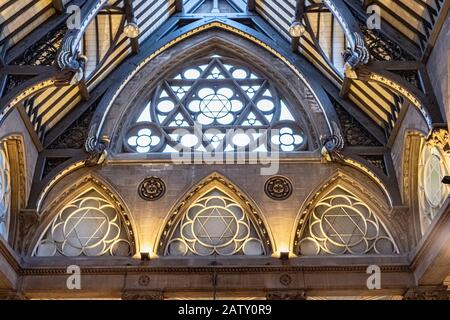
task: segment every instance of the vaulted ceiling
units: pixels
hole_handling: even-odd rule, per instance
[[[18,107],[37,139],[45,146],[55,140],[59,134],[99,100],[107,88],[114,71],[139,51],[141,47],[169,32],[200,19],[213,15],[233,19],[245,26],[249,18],[268,35],[273,29],[282,41],[291,42],[290,27],[296,12],[296,0],[234,0],[220,0],[216,9],[214,0],[108,0],[90,23],[82,37],[79,51],[87,58],[82,81],[73,85],[56,83],[27,97]],[[357,21],[369,50],[371,67],[394,73],[424,96],[430,97],[426,71],[424,66],[448,11],[449,0],[339,0]],[[307,0],[304,20],[306,31],[299,40],[297,54],[301,55],[323,74],[333,87],[327,90],[335,103],[360,111],[361,122],[372,123],[385,143],[402,115],[407,100],[398,91],[374,81],[364,81],[364,76],[349,80],[345,73],[343,54],[348,46],[348,38],[336,16],[330,11],[327,0]],[[0,98],[2,103],[10,101],[6,97],[32,77],[36,71],[18,70],[13,66],[54,66],[56,54],[67,32],[66,20],[73,13],[65,9],[75,5],[87,9],[100,0],[0,0],[0,71]],[[371,14],[370,5],[378,5],[382,19],[381,30],[368,30],[365,19]],[[125,36],[123,29],[131,14],[140,28],[138,39],[132,39]]]

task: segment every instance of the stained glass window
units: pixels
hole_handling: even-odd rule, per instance
[[[256,229],[243,208],[231,198],[218,189],[214,189],[191,205],[179,222],[166,249],[166,255],[177,256],[197,255],[202,256],[219,255],[219,256],[242,255],[257,256],[266,254],[263,244],[258,235]]]
[[[354,255],[371,254],[395,254],[399,252],[394,240],[384,225],[373,211],[362,201],[353,195],[341,188],[337,188],[320,200],[315,207],[309,218],[302,238],[300,242],[298,250],[300,255],[337,255],[350,254]]]
[[[117,211],[114,206],[95,190],[92,190],[66,205],[53,220],[39,242],[35,250],[34,255],[39,256],[130,256],[132,253],[131,243],[125,226],[120,214]]]
[[[0,235],[7,239],[8,233],[10,204],[11,185],[10,184],[10,173],[9,164],[6,151],[5,152],[6,148],[4,148],[3,144],[0,144]]]
[[[151,98],[130,126],[124,142],[126,151],[141,153],[190,151],[201,152],[256,151],[278,150],[287,152],[303,150],[307,144],[307,140],[298,118],[292,108],[277,89],[262,74],[247,67],[235,60],[217,55],[195,61],[190,65],[162,81],[155,90]]]

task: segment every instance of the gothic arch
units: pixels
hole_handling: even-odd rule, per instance
[[[308,226],[315,210],[317,205],[321,204],[323,199],[327,199],[337,192],[343,192],[342,196],[350,198],[354,202],[349,205],[354,206],[362,205],[370,212],[379,228],[384,230],[386,234],[385,236],[391,240],[392,244],[393,253],[400,253],[403,248],[401,240],[399,236],[401,228],[398,222],[393,219],[391,214],[392,208],[389,203],[389,201],[381,190],[374,185],[371,186],[366,184],[353,174],[340,169],[338,169],[336,173],[313,190],[310,195],[304,203],[297,217],[294,229],[292,235],[292,249],[295,254],[299,253],[300,242],[307,233]],[[349,252],[344,250],[343,252]]]
[[[263,251],[263,255],[267,256],[276,251],[273,239],[265,221],[264,217],[254,202],[248,197],[237,187],[225,177],[219,173],[215,172],[194,185],[177,203],[170,212],[162,226],[156,245],[158,255],[163,256],[168,255],[168,247],[178,227],[193,205],[197,205],[197,202],[213,192],[219,191],[221,196],[227,197],[232,206],[239,206],[242,210],[243,216],[247,218],[250,230],[254,227],[255,235],[261,242]]]
[[[136,225],[131,214],[124,201],[111,185],[101,178],[96,175],[90,173],[82,177],[65,189],[50,202],[46,204],[39,214],[40,214],[39,224],[33,233],[28,250],[28,255],[35,255],[40,244],[58,217],[69,207],[75,207],[77,202],[83,201],[84,197],[91,197],[98,198],[100,205],[94,210],[101,209],[104,207],[115,212],[114,222],[117,222],[119,230],[119,235],[123,235],[129,241],[130,249],[129,256],[132,256],[138,252],[138,239]],[[81,205],[74,210],[82,211]]]
[[[217,48],[230,52],[236,57],[245,61],[250,61],[260,69],[267,69],[264,73],[274,74],[269,77],[279,81],[279,88],[288,88],[290,99],[294,101],[301,101],[304,106],[303,111],[306,119],[311,127],[310,131],[315,137],[316,149],[325,137],[330,137],[339,127],[336,115],[325,92],[314,83],[314,79],[307,78],[302,72],[307,71],[297,69],[290,61],[269,45],[263,41],[241,31],[236,33],[233,28],[223,23],[212,23],[182,35],[165,45],[142,61],[138,65],[118,87],[110,90],[103,99],[91,123],[89,138],[87,144],[87,148],[92,150],[97,143],[102,142],[110,145],[109,149],[114,152],[118,151],[116,137],[123,136],[124,117],[139,100],[138,94],[145,88],[154,87],[157,82],[170,70],[195,56],[200,52],[213,48]],[[283,71],[272,72],[282,67]],[[212,31],[212,28],[220,29]]]
[[[20,210],[26,207],[27,188],[26,175],[27,177],[26,166],[26,160],[25,155],[24,140],[22,134],[11,134],[0,139],[0,146],[8,162],[9,172],[9,186],[10,190],[9,199],[9,210],[8,214],[7,239],[5,239],[15,247],[20,240],[19,228]]]

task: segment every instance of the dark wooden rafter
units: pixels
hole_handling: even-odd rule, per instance
[[[184,3],[183,2],[185,1],[181,0],[175,0],[175,8],[176,12],[183,12],[183,7]]]
[[[358,79],[367,82],[375,82],[396,92],[403,97],[419,108],[430,128],[435,124],[439,124],[444,122],[443,116],[438,105],[430,82],[428,78],[428,74],[425,66],[421,63],[408,61],[404,62],[396,62],[385,61],[369,63],[368,65],[359,67],[357,71]],[[393,72],[398,70],[418,72],[423,90],[415,86],[407,81],[399,75]],[[382,76],[384,82],[373,78],[372,75]],[[398,87],[402,90],[400,91],[396,88]]]
[[[124,0],[125,16],[127,23],[133,22],[136,19],[132,0]],[[139,52],[139,39],[137,38],[130,38],[131,45],[132,49],[132,52],[135,54]],[[124,32],[123,31],[123,26],[122,29],[118,32],[120,33]]]
[[[57,56],[57,64],[54,66],[45,66],[39,74],[33,73],[26,68],[30,66],[4,66],[1,70],[9,70],[10,74],[21,72],[35,74],[33,78],[16,87],[0,99],[0,125],[15,105],[32,95],[37,93],[51,86],[61,86],[73,83],[77,73],[83,74],[84,66],[78,56],[78,52],[79,44],[88,25],[96,16],[107,0],[88,0],[80,9],[82,18],[80,28],[74,29],[68,29],[67,33],[63,40]],[[83,76],[81,79],[75,80],[75,84],[84,79]],[[34,39],[35,43],[39,39]]]
[[[354,160],[363,165],[375,174],[382,182],[388,191],[393,206],[400,206],[403,204],[400,192],[395,169],[392,159],[390,148],[384,147],[345,147],[342,152],[345,157]],[[383,169],[375,165],[365,157],[369,156],[378,156],[383,161],[384,165]]]
[[[433,49],[438,37],[441,33],[443,26],[448,17],[450,10],[450,1],[446,0],[443,4],[438,17],[436,21],[429,37],[424,45],[424,49],[421,59],[422,63],[426,63]],[[434,16],[431,13],[430,16]]]
[[[420,51],[416,44],[415,44],[403,34],[390,25],[385,22],[383,22],[379,31],[387,38],[397,44],[406,52],[413,57],[418,60],[420,57]],[[359,19],[365,23],[369,17],[369,15],[366,10],[362,5],[360,0],[343,0],[348,7],[355,13],[355,17]]]
[[[64,0],[52,0],[52,4],[56,11],[60,12],[60,13],[64,12],[65,8],[63,1]]]
[[[248,11],[255,11],[256,9],[256,0],[247,0],[247,7]]]
[[[365,43],[363,35],[358,22],[342,0],[325,0],[321,3],[313,3],[306,8],[305,0],[297,0],[295,12],[293,19],[296,23],[301,23],[302,20],[305,20],[305,26],[313,41],[316,49],[334,70],[334,66],[323,51],[319,42],[320,32],[315,36],[306,13],[313,9],[318,9],[322,11],[325,9],[332,14],[334,18],[341,26],[346,37],[347,47],[346,51],[342,53],[345,61],[343,86],[340,93],[341,97],[346,97],[349,91],[353,79],[355,78],[354,69],[361,65],[366,64],[369,60],[369,52]],[[299,42],[300,38],[292,37],[292,45],[294,52],[298,52]],[[318,17],[320,20],[320,13]]]

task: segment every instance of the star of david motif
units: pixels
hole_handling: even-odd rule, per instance
[[[350,240],[355,239],[354,241],[359,241],[360,239],[365,237],[365,231],[361,228],[363,217],[359,214],[353,210],[346,210],[346,208],[340,207],[338,212],[328,213],[323,216],[322,224],[324,231],[328,237],[332,238],[333,241],[339,242],[344,245],[351,246]]]
[[[212,208],[212,209],[201,212],[195,219],[196,236],[203,242],[204,242],[208,245],[214,246],[223,245],[236,235],[236,229],[234,228],[236,224],[236,220],[234,216],[226,211],[219,208]]]
[[[83,248],[93,244],[97,243],[103,239],[105,235],[101,230],[108,222],[106,217],[97,215],[93,215],[89,216],[89,209],[86,212],[78,216],[74,216],[70,219],[68,219],[66,227],[67,229],[66,235],[66,239],[73,245],[79,245],[80,248]]]
[[[228,98],[220,94],[216,94],[207,96],[201,101],[200,109],[203,114],[207,117],[213,119],[219,119],[224,117],[228,115],[231,111],[232,107],[231,103]]]

